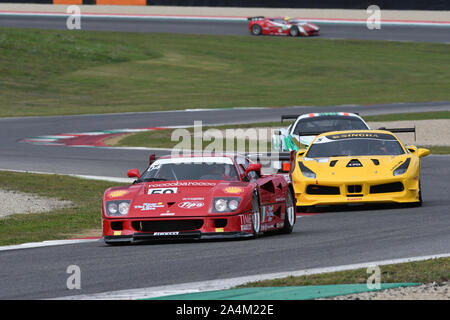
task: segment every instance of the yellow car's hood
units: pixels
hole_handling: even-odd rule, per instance
[[[319,158],[312,159],[310,158],[302,158],[303,164],[315,173],[318,180],[345,180],[354,179],[359,180],[388,179],[393,177],[393,171],[409,157],[412,156],[408,154],[402,154],[404,155],[392,156],[359,156],[341,157]]]

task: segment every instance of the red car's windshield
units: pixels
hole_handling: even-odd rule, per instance
[[[185,160],[175,159],[178,161],[169,161],[173,159],[158,160],[150,166],[148,170],[143,173],[140,179],[142,181],[169,180],[167,181],[188,180],[215,180],[240,181],[240,179],[236,169],[231,159],[227,161],[209,162],[196,160],[192,163],[192,158],[186,158]]]

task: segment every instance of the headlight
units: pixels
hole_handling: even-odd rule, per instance
[[[235,200],[237,199],[233,199],[228,202],[228,207],[233,211],[237,209],[239,205],[239,201]]]
[[[123,216],[128,214],[129,210],[130,200],[120,200],[118,201],[108,201],[106,204],[106,215],[111,216]]]
[[[116,214],[118,210],[118,206],[117,203],[113,202],[107,205],[107,210],[109,214],[114,215]]]
[[[410,158],[407,158],[406,161],[394,170],[393,175],[396,176],[406,173],[407,170],[409,166],[410,162]]]
[[[304,165],[303,162],[299,162],[299,166],[301,171],[304,177],[314,179],[316,178],[316,174],[311,170]]]
[[[119,213],[122,215],[127,215],[129,210],[129,203],[127,202],[121,202],[118,207],[119,209]]]
[[[225,198],[214,198],[212,212],[218,213],[225,212],[231,212],[235,211],[238,207],[240,202],[240,198],[232,197],[227,197]]]
[[[226,211],[227,207],[227,201],[224,199],[216,199],[214,203],[214,207],[218,212],[222,212]]]

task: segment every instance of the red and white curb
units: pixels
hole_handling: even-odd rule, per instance
[[[81,18],[95,18],[140,19],[151,19],[188,20],[221,21],[247,21],[247,17],[239,16],[216,16],[194,15],[174,15],[152,14],[126,14],[104,13],[81,13]],[[381,20],[380,25],[393,25],[416,26],[450,26],[450,21],[439,21],[417,20]],[[71,14],[63,12],[41,12],[19,11],[0,11],[0,16],[31,16],[54,17],[69,17]],[[352,19],[320,18],[298,17],[300,19],[311,22],[329,24],[367,24],[367,19]]]
[[[76,295],[56,298],[56,300],[127,300],[146,299],[181,294],[231,289],[236,286],[258,281],[278,279],[291,276],[295,277],[309,275],[351,270],[394,264],[450,257],[450,254],[433,255],[403,258],[398,259],[384,260],[337,266],[320,268],[307,269],[289,272],[284,272],[265,274],[246,276],[224,279],[195,282],[135,289],[114,291],[82,295]]]
[[[99,131],[76,133],[65,133],[52,135],[48,135],[26,138],[19,141],[21,143],[29,143],[37,145],[55,145],[60,146],[83,147],[109,147],[103,143],[103,140],[114,136],[126,134],[168,129],[176,127],[150,127],[148,128],[126,129],[116,129]]]

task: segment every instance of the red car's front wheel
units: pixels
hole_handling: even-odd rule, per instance
[[[297,26],[292,26],[289,31],[290,36],[291,36],[295,37],[299,35],[299,30]]]
[[[261,216],[259,202],[258,196],[256,192],[255,192],[253,196],[252,203],[252,221],[253,237],[256,238],[259,236],[261,228]]]

